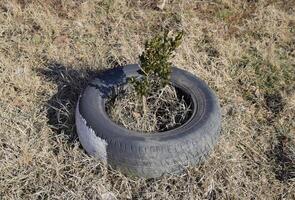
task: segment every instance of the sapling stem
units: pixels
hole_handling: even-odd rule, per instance
[[[143,112],[143,116],[146,116],[147,110],[147,105],[146,98],[143,94],[142,99],[142,104]]]

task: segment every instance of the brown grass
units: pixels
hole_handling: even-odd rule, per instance
[[[295,7],[292,1],[234,0],[202,1],[168,1],[163,11],[155,8],[158,2],[147,4],[143,1],[127,0],[123,1],[115,0],[74,1],[44,0],[31,1],[3,0],[0,4],[0,126],[0,199],[99,199],[110,191],[119,199],[295,199],[294,157],[295,97],[294,91],[295,35]],[[155,180],[131,179],[111,169],[107,168],[94,159],[87,156],[80,145],[75,131],[73,110],[79,93],[88,79],[95,75],[97,71],[121,64],[138,62],[137,55],[141,52],[144,40],[164,28],[171,29],[182,29],[187,32],[174,60],[176,65],[196,74],[206,81],[216,92],[220,99],[223,115],[222,137],[209,159],[202,166],[189,167],[184,174],[167,176]]]
[[[173,129],[178,127],[185,123],[190,118],[192,111],[192,106],[191,99],[186,100],[184,94],[177,92],[177,89],[173,86],[168,84],[162,88],[152,88],[152,95],[142,97],[136,93],[135,88],[131,85],[128,84],[125,89],[120,90],[107,104],[106,110],[110,118],[115,122],[128,129],[147,134],[156,134],[157,132],[161,132]],[[161,84],[159,80],[158,81],[154,80],[153,83],[156,87]]]

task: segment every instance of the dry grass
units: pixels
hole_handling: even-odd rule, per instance
[[[294,199],[295,189],[294,171],[295,117],[294,71],[295,55],[295,9],[294,1],[264,0],[168,1],[163,11],[156,8],[157,2],[150,3],[134,0],[96,0],[92,1],[80,0],[70,1],[48,0],[3,0],[0,4],[0,125],[0,199],[99,199],[107,192],[111,192],[119,199]],[[137,62],[137,56],[142,49],[144,40],[164,28],[185,30],[186,34],[173,63],[203,78],[216,92],[220,99],[223,115],[223,133],[219,143],[208,160],[200,166],[188,168],[183,175],[173,176],[166,176],[156,180],[131,179],[113,170],[107,168],[85,154],[78,142],[75,130],[73,112],[78,95],[87,80],[100,70],[121,64]]]
[[[190,99],[186,101],[184,95],[177,91],[175,87],[171,85],[167,85],[160,89],[154,89],[151,96],[143,97],[146,99],[144,100],[138,95],[132,85],[128,85],[125,89],[121,91],[108,102],[107,107],[107,112],[110,118],[115,122],[128,129],[137,131],[144,133],[154,134],[158,132],[166,131],[180,126],[186,122],[190,118],[192,110]],[[154,81],[153,85],[154,84],[159,85],[161,81]]]

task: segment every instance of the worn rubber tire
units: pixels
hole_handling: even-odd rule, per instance
[[[209,154],[217,140],[220,133],[221,121],[220,107],[217,98],[211,89],[207,86],[205,82],[188,72],[173,66],[171,80],[173,84],[190,95],[194,105],[192,117],[183,125],[177,128],[167,131],[153,134],[144,134],[129,130],[113,122],[108,116],[105,109],[105,104],[110,95],[114,93],[118,87],[125,84],[127,77],[139,76],[139,66],[135,64],[111,69],[99,74],[98,77],[91,81],[80,97],[76,109],[76,126],[80,142],[89,155],[95,156],[104,162],[110,164],[113,168],[118,169],[126,174],[148,178],[157,177],[167,173],[169,174],[181,172],[186,165],[195,165],[199,163]]]

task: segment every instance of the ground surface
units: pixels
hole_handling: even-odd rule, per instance
[[[151,95],[145,97],[145,106],[143,106],[143,101],[141,96],[137,94],[133,86],[131,84],[124,90],[123,90],[113,97],[106,105],[106,110],[109,116],[113,121],[128,129],[137,131],[144,134],[157,134],[157,133],[173,129],[178,127],[185,123],[191,117],[192,113],[191,99],[186,101],[183,94],[180,94],[172,85],[167,85],[162,88],[156,88],[151,93]],[[157,87],[161,84],[156,81],[153,83]]]
[[[98,199],[107,192],[111,192],[119,199],[294,199],[295,191],[294,143],[295,111],[294,76],[295,50],[295,1],[228,0],[210,1],[167,1],[163,11],[156,7],[157,2],[130,0],[93,1],[79,0],[72,1],[46,0],[1,0],[0,5],[0,180],[0,199]],[[177,65],[203,78],[216,91],[221,103],[223,115],[223,126],[221,140],[210,157],[202,166],[188,168],[183,175],[168,176],[155,180],[131,179],[115,171],[106,168],[85,154],[79,145],[74,124],[74,109],[78,95],[87,80],[100,70],[126,63],[138,62],[137,55],[143,50],[143,41],[164,28],[175,29],[183,29],[186,33],[182,44],[173,62]]]

